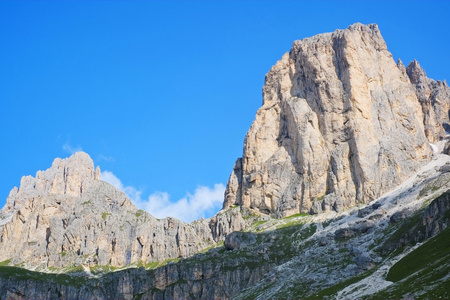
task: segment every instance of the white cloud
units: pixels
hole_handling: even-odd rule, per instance
[[[120,180],[111,172],[107,171],[103,171],[101,175],[102,180],[108,182],[117,188],[125,192],[127,195],[138,208],[145,210],[157,218],[174,217],[186,222],[190,222],[203,217],[207,217],[212,215],[221,209],[224,197],[225,186],[221,183],[215,184],[213,188],[205,186],[198,186],[195,190],[193,194],[188,193],[186,196],[174,202],[170,201],[170,195],[165,192],[156,192],[150,195],[146,200],[141,198],[141,191],[131,186],[123,186]]]
[[[101,153],[98,157],[98,160],[101,161],[114,162],[115,160],[116,159],[112,156],[106,156],[102,154]]]
[[[208,214],[214,213],[221,209],[224,197],[225,186],[222,184],[215,184],[213,188],[205,186],[200,186],[195,189],[194,194],[189,193],[184,197],[174,202],[170,202],[170,197],[168,193],[160,192],[156,192],[149,196],[147,200],[136,204],[158,218],[163,218],[169,216],[188,222],[204,217]]]
[[[66,142],[62,147],[64,151],[65,151],[71,154],[71,155],[77,152],[82,151],[82,148],[78,145],[74,147],[69,144],[69,142]]]
[[[135,204],[141,201],[141,191],[138,190],[132,186],[124,186],[118,177],[117,177],[111,172],[106,170],[101,172],[101,180],[105,181],[109,183],[118,189],[124,192]]]

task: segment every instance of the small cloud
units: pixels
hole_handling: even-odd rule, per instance
[[[162,192],[156,192],[149,196],[147,201],[143,201],[135,205],[144,209],[157,218],[164,218],[170,216],[186,222],[191,222],[203,217],[210,217],[222,208],[224,197],[225,185],[221,184],[215,184],[213,188],[205,186],[200,186],[196,188],[193,194],[188,193],[186,196],[174,202],[170,201],[170,197],[168,193]]]
[[[102,171],[101,176],[102,180],[107,182],[126,193],[127,195],[138,208],[145,210],[155,217],[160,218],[173,217],[181,220],[185,222],[191,222],[197,219],[202,218],[209,217],[213,215],[222,208],[224,196],[225,186],[220,183],[211,188],[206,186],[198,186],[195,190],[193,194],[189,193],[184,197],[174,202],[170,200],[170,195],[165,192],[156,192],[150,195],[146,201],[141,198],[141,191],[131,186],[124,186],[120,180],[112,172],[106,171]]]
[[[101,161],[114,162],[115,160],[116,159],[112,156],[106,156],[102,154],[101,153],[98,157],[98,161]]]
[[[65,151],[71,154],[71,155],[77,152],[82,151],[82,148],[79,146],[78,145],[74,147],[69,144],[69,142],[66,142],[62,147],[64,151]]]

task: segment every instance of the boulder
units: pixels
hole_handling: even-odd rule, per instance
[[[407,217],[407,211],[403,210],[404,211],[399,211],[395,213],[390,217],[389,221],[392,225],[393,224],[397,223],[401,221]]]
[[[227,250],[234,250],[236,249],[241,250],[255,243],[256,242],[256,238],[255,234],[248,232],[232,232],[232,233],[226,236],[225,238],[224,245]]]

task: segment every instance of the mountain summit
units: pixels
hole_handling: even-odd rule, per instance
[[[53,163],[51,168],[45,171],[37,171],[36,177],[28,176],[22,177],[20,184],[20,189],[16,187],[12,189],[7,199],[6,205],[1,211],[5,213],[11,213],[20,209],[27,199],[31,198],[49,196],[62,196],[81,197],[88,187],[96,182],[100,181],[101,174],[99,166],[95,170],[93,160],[85,152],[77,152],[69,158],[65,159],[56,158]]]
[[[317,213],[332,210],[341,211],[358,203],[368,203],[394,188],[417,171],[422,165],[430,160],[432,153],[428,138],[433,143],[446,135],[441,122],[448,122],[449,89],[445,83],[428,79],[417,63],[412,63],[406,70],[401,62],[397,65],[387,47],[376,24],[364,25],[357,23],[346,29],[319,35],[294,42],[291,50],[278,61],[267,74],[263,91],[263,104],[245,138],[243,157],[238,159],[229,180],[225,196],[224,209],[236,204],[255,209],[275,217],[283,217],[298,213]]]
[[[121,267],[136,263],[144,264],[190,256],[223,240],[225,235],[235,230],[242,230],[250,220],[244,221],[240,212],[236,209],[209,219],[188,224],[173,218],[157,219],[143,210],[138,210],[126,195],[110,184],[101,180],[100,167],[95,168],[92,159],[85,152],[78,152],[66,159],[56,158],[50,168],[45,171],[37,171],[36,177],[23,176],[19,188],[13,188],[4,207],[0,212],[0,261],[7,261],[11,264],[24,264],[32,268],[65,268],[71,266],[102,266]]]

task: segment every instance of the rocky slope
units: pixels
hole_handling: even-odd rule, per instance
[[[113,272],[77,272],[69,274],[51,274],[28,271],[20,268],[0,266],[0,299],[214,299],[218,298],[251,299],[323,299],[362,299],[448,298],[450,287],[448,251],[450,216],[450,156],[440,154],[395,190],[366,205],[360,205],[340,213],[331,212],[315,215],[297,215],[279,219],[262,218],[252,223],[245,232],[235,232],[227,236],[224,245],[179,261],[174,261],[160,267],[134,268]],[[414,260],[415,271],[404,267],[410,257],[418,256],[424,261]],[[437,254],[428,256],[432,252]]]
[[[9,260],[10,264],[19,264],[24,263],[31,268],[59,268],[82,265],[89,266],[104,265],[119,267],[138,262],[144,264],[174,258],[190,256],[223,240],[224,236],[232,231],[245,229],[248,220],[244,220],[240,211],[231,210],[207,220],[201,220],[187,224],[173,218],[158,220],[146,212],[137,209],[123,193],[100,179],[100,168],[94,169],[93,160],[85,153],[79,152],[64,160],[56,159],[48,170],[37,172],[36,177],[28,176],[22,178],[20,188],[14,188],[10,193],[5,206],[0,213],[0,261]]]
[[[124,194],[100,179],[100,172],[87,154],[81,152],[63,160],[57,158],[48,170],[22,178],[20,187],[12,190],[0,215],[0,299],[124,299],[235,298],[239,299],[304,298],[400,298],[407,297],[450,298],[450,268],[448,253],[450,214],[450,142],[446,136],[449,119],[450,91],[446,83],[429,79],[415,60],[406,67],[400,61],[394,62],[376,25],[355,24],[346,29],[294,42],[292,49],[268,72],[263,90],[263,103],[246,137],[243,156],[237,160],[227,186],[223,210],[212,218],[187,224],[172,218],[159,220],[136,208]],[[404,267],[414,261],[414,271]]]
[[[449,89],[446,83],[429,79],[415,61],[407,67],[395,63],[376,25],[355,24],[346,29],[320,35],[294,42],[291,50],[282,57],[266,76],[263,92],[263,103],[245,139],[243,158],[238,159],[228,183],[224,208],[235,204],[256,209],[271,216],[282,217],[301,212],[316,213],[333,209],[338,211],[359,203],[367,203],[395,187],[417,171],[420,166],[429,161],[432,151],[428,143],[427,136],[433,143],[446,135],[442,122],[448,122]]]

